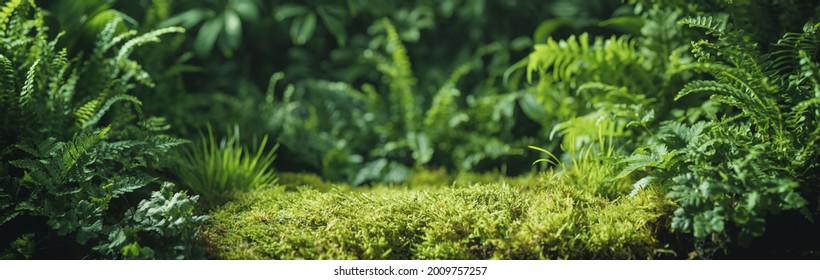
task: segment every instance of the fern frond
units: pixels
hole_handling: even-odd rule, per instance
[[[51,73],[49,73],[49,87],[48,96],[50,100],[64,101],[64,99],[60,98],[60,89],[65,83],[64,77],[70,66],[70,64],[67,58],[67,49],[63,49],[59,52],[58,52],[52,60],[50,67],[51,69]]]
[[[186,29],[179,27],[165,27],[167,28],[158,29],[141,35],[137,37],[131,39],[124,43],[115,57],[115,61],[121,61],[129,56],[134,49],[145,44],[153,42],[160,42],[160,36],[167,34],[174,33],[184,33]]]
[[[445,123],[441,120],[447,120],[455,110],[454,99],[462,93],[455,87],[459,79],[473,68],[472,63],[464,63],[455,69],[443,86],[438,91],[434,97],[430,107],[425,114],[424,125],[428,129],[434,126],[438,123]]]
[[[71,140],[66,142],[64,146],[64,151],[61,157],[62,177],[64,177],[66,173],[74,167],[82,155],[83,155],[93,146],[100,142],[111,128],[110,126],[92,133],[82,132],[75,135]]]
[[[672,121],[666,121],[660,126],[657,137],[671,149],[680,149],[697,144],[699,140],[708,128],[709,123],[705,122],[698,122],[690,126],[684,123]]]
[[[168,151],[175,147],[190,143],[190,141],[183,139],[176,138],[164,135],[160,135],[149,138],[147,141],[151,146],[158,150],[163,151]]]
[[[114,17],[111,21],[107,22],[106,24],[97,36],[97,40],[95,43],[95,47],[92,53],[95,59],[101,59],[107,50],[114,46],[112,43],[116,34],[116,30],[119,25],[122,21],[122,18],[118,17]]]
[[[70,111],[70,105],[71,107],[73,97],[77,90],[76,87],[80,77],[76,69],[75,69],[68,78],[62,83],[57,91],[56,95],[64,106],[60,109],[64,111]]]
[[[2,77],[2,80],[0,80],[0,94],[5,98],[14,95],[17,89],[16,82],[16,76],[15,71],[10,60],[1,54],[0,55],[0,77]]]
[[[386,17],[381,21],[384,26],[388,41],[388,48],[392,49],[391,53],[392,63],[389,68],[381,69],[391,78],[389,86],[393,104],[399,104],[404,125],[407,132],[411,132],[416,130],[415,120],[416,112],[415,99],[413,93],[416,81],[412,71],[411,63],[404,46],[394,25]]]
[[[722,94],[732,96],[739,96],[743,94],[740,90],[730,85],[725,84],[717,81],[709,80],[697,80],[699,81],[694,81],[687,84],[678,93],[675,97],[675,100],[678,100],[690,94],[699,92],[710,93]]]
[[[104,45],[101,50],[104,53],[111,49],[120,43],[124,40],[125,40],[132,37],[137,34],[137,30],[130,30],[120,34],[113,38]]]
[[[126,58],[119,62],[119,71],[113,71],[120,76],[119,84],[126,85],[133,77],[141,84],[150,88],[154,87],[155,85],[152,80],[149,73],[144,70],[140,64],[135,61]]]
[[[610,103],[631,104],[639,104],[646,103],[646,99],[644,95],[630,92],[627,87],[610,85],[605,83],[597,82],[588,82],[579,86],[576,92],[579,95],[586,95],[591,97],[591,103],[603,103],[596,101],[604,99]]]
[[[4,34],[7,29],[7,25],[9,21],[12,14],[22,2],[22,0],[9,0],[4,6],[0,7],[0,34]]]
[[[813,62],[805,50],[800,50],[796,53],[799,60],[799,71],[798,75],[809,82],[814,95],[812,97],[809,93],[808,99],[802,101],[792,108],[792,121],[796,124],[802,122],[805,112],[809,110],[812,107],[816,107],[820,106],[820,64]]]
[[[660,160],[660,156],[655,154],[649,153],[651,154],[634,154],[626,158],[618,163],[627,164],[615,178],[623,178],[627,176],[640,169],[643,169],[649,167],[654,167],[658,164]]]
[[[724,35],[729,30],[731,26],[727,24],[723,20],[716,19],[710,16],[700,16],[698,17],[692,17],[683,19],[679,21],[679,24],[684,24],[693,27],[701,28],[706,30],[707,34],[710,34],[720,36]]]
[[[106,191],[116,198],[124,194],[132,192],[145,186],[157,180],[157,178],[146,176],[125,176],[123,177],[116,177],[112,179],[112,183],[105,188],[105,192]]]
[[[795,72],[801,68],[801,52],[806,53],[815,54],[820,48],[820,30],[813,24],[807,24],[803,33],[786,33],[778,42],[774,44],[774,50],[770,54],[771,57],[770,66],[774,74],[783,74]]]
[[[461,92],[457,88],[450,86],[445,86],[440,89],[434,97],[430,108],[427,110],[424,122],[425,127],[431,128],[438,123],[443,123],[442,120],[446,120],[448,115],[455,111],[455,105],[453,101],[456,97],[460,96]]]
[[[77,109],[74,113],[76,118],[76,122],[75,122],[78,127],[82,127],[84,123],[86,123],[94,116],[97,111],[98,106],[104,101],[104,95],[89,101]]]
[[[573,35],[565,40],[556,41],[550,37],[545,44],[535,45],[527,64],[527,79],[532,83],[532,74],[536,72],[542,77],[549,77],[553,80],[565,82],[573,87],[588,82],[600,82],[612,85],[633,87],[643,89],[649,92],[653,92],[654,85],[644,65],[644,57],[639,54],[634,41],[625,36],[608,38],[597,37],[590,43],[590,37],[586,32],[577,37]],[[621,75],[617,73],[629,73],[629,75]]]
[[[633,188],[629,195],[631,197],[633,197],[637,195],[640,190],[644,189],[649,186],[649,185],[658,179],[654,176],[647,176],[640,179],[633,184]]]
[[[812,61],[807,52],[803,51],[799,51],[798,54],[800,66],[800,75],[804,77],[810,81],[814,94],[814,98],[820,98],[820,64]]]
[[[37,67],[40,61],[39,59],[32,64],[27,73],[26,79],[24,83],[23,87],[20,93],[19,100],[20,107],[25,107],[31,99],[34,92],[35,82],[35,76],[37,73]]]
[[[138,106],[142,105],[141,101],[137,98],[133,96],[124,94],[120,94],[109,99],[103,104],[94,110],[95,113],[90,117],[86,114],[91,111],[88,111],[83,112],[84,121],[79,118],[78,119],[81,128],[84,129],[96,124],[110,108],[114,103],[121,101],[127,101],[132,103]],[[84,108],[81,107],[78,113]],[[100,99],[96,99],[91,102],[98,100]]]
[[[587,33],[583,33],[577,39],[574,35],[565,40],[557,41],[550,37],[545,44],[539,44],[534,46],[534,50],[530,57],[527,67],[527,77],[528,81],[532,82],[532,73],[538,71],[545,74],[549,69],[553,69],[553,79],[557,80],[562,78],[567,81],[577,70],[578,65],[573,62],[589,54],[589,37]]]

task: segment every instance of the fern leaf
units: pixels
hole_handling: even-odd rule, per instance
[[[158,29],[141,35],[137,37],[133,38],[129,40],[123,44],[115,58],[116,61],[121,61],[130,55],[130,54],[135,48],[151,42],[158,42],[160,41],[159,37],[166,34],[175,33],[184,33],[185,29],[178,27],[165,27],[167,28]]]
[[[651,154],[633,154],[619,163],[623,164],[627,164],[616,177],[617,179],[623,178],[627,176],[640,169],[650,167],[654,167],[658,165],[661,158],[657,155]]]
[[[683,89],[675,96],[675,100],[678,100],[690,94],[698,92],[713,93],[720,94],[724,94],[730,96],[738,96],[744,94],[736,88],[726,84],[717,81],[709,80],[700,80],[691,82],[685,85]]]
[[[141,101],[137,98],[133,96],[124,94],[120,94],[109,99],[101,106],[98,108],[92,116],[84,121],[80,122],[80,128],[84,129],[96,124],[110,108],[114,103],[121,101],[127,101],[137,105],[138,106],[142,105]]]
[[[113,183],[109,186],[105,187],[106,191],[116,198],[123,194],[129,193],[141,188],[157,180],[157,178],[146,176],[125,176],[123,177],[119,177],[112,179]]]
[[[629,195],[631,197],[633,197],[637,195],[639,191],[646,188],[646,187],[657,179],[653,176],[646,176],[637,181],[633,184],[633,188]]]
[[[116,71],[112,72],[120,76],[119,83],[123,85],[128,83],[132,79],[130,78],[134,78],[141,84],[150,88],[155,86],[148,73],[144,70],[140,64],[135,61],[126,58],[119,62],[120,71]],[[112,75],[112,79],[116,79],[116,77]]]
[[[564,82],[573,87],[586,82],[599,82],[607,84],[632,87],[646,89],[651,92],[654,86],[644,64],[644,58],[639,54],[634,41],[625,36],[608,38],[598,37],[590,44],[590,39],[588,33],[584,33],[579,36],[571,36],[567,39],[559,41],[549,38],[546,43],[535,45],[535,50],[530,54],[527,65],[527,79],[532,83],[532,75],[535,71],[542,77]],[[613,73],[630,73],[630,76],[620,75],[613,75]]]
[[[12,14],[22,2],[22,0],[9,0],[4,6],[0,7],[0,33],[4,34],[7,29],[7,25]]]
[[[0,55],[0,77],[3,77],[0,80],[0,98],[4,99],[13,95],[16,91],[16,76],[10,60],[1,54]]]
[[[158,135],[148,139],[148,143],[153,147],[161,151],[168,151],[173,148],[185,144],[190,143],[190,141],[183,139],[176,138],[164,135]]]
[[[56,96],[62,102],[63,106],[62,110],[67,112],[70,111],[71,102],[73,97],[76,92],[76,86],[80,78],[76,69],[71,73],[68,79],[65,80],[57,91]]]
[[[94,116],[100,103],[104,100],[104,96],[99,97],[89,101],[76,110],[74,114],[76,118],[76,126],[80,127]]]
[[[116,30],[119,25],[122,21],[122,18],[118,17],[113,17],[115,18],[108,22],[106,24],[97,36],[97,40],[93,52],[93,57],[97,59],[101,59],[107,50],[114,46],[112,43],[116,34]]]
[[[710,123],[703,122],[699,122],[689,126],[683,123],[671,121],[665,121],[660,127],[658,134],[658,138],[664,142],[670,149],[679,149],[696,144],[701,136],[702,136]]]
[[[30,100],[31,100],[35,85],[35,76],[37,72],[37,67],[40,61],[38,58],[32,65],[29,69],[22,89],[20,93],[19,101],[20,107],[25,107]]]
[[[691,27],[696,27],[700,28],[705,29],[708,34],[720,35],[725,34],[729,26],[725,22],[721,20],[716,19],[710,16],[700,16],[698,17],[690,18],[686,18],[679,21],[679,24],[683,24],[687,25]]]
[[[65,101],[61,95],[61,88],[65,83],[64,77],[70,66],[67,57],[67,53],[66,49],[63,49],[55,55],[55,56],[52,60],[50,67],[51,69],[51,73],[49,73],[49,87],[48,96],[49,100],[55,100],[59,102]]]
[[[110,40],[107,44],[102,47],[102,52],[104,53],[111,49],[123,41],[127,39],[132,37],[137,34],[137,30],[130,30],[128,31],[118,35]]]
[[[453,99],[460,95],[460,91],[454,87],[450,86],[446,86],[441,88],[435,96],[431,105],[426,114],[424,121],[425,128],[431,128],[438,123],[442,123],[441,120],[447,119],[448,115],[452,114],[455,110]]]
[[[76,165],[80,157],[86,153],[93,145],[95,145],[102,140],[111,127],[109,126],[95,132],[91,133],[82,132],[76,135],[69,141],[65,143],[65,149],[61,158],[62,170],[63,176]]]
[[[400,104],[401,116],[407,132],[416,131],[415,118],[416,114],[415,99],[413,93],[413,89],[417,81],[413,76],[411,63],[404,46],[394,25],[386,18],[381,21],[385,27],[388,39],[389,47],[392,48],[392,64],[386,72],[391,78],[389,85],[393,104]]]
[[[800,50],[797,55],[800,59],[800,74],[811,82],[814,93],[814,98],[820,98],[820,64],[813,62],[806,51]]]
[[[800,69],[802,58],[801,53],[816,53],[820,47],[820,33],[812,24],[808,24],[803,33],[786,33],[774,46],[774,51],[770,52],[771,59],[770,66],[775,74],[779,74],[790,73]]]

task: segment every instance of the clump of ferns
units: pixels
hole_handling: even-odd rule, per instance
[[[200,132],[200,139],[178,151],[174,170],[185,185],[211,203],[217,203],[232,199],[240,193],[262,188],[271,187],[277,183],[278,179],[272,168],[278,144],[270,145],[266,134],[259,143],[255,137],[250,149],[242,144],[238,127],[234,127],[233,131],[229,130],[227,136],[219,141],[216,140],[212,128],[208,125],[206,134]]]

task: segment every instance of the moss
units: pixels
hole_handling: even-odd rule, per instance
[[[660,219],[670,211],[670,204],[658,190],[646,189],[634,197],[622,197],[612,200],[547,176],[537,178],[497,179],[495,183],[440,183],[412,181],[420,185],[378,186],[363,189],[338,185],[325,193],[310,187],[294,188],[292,192],[280,187],[251,193],[212,212],[210,222],[201,236],[212,257],[231,259],[567,259],[627,259],[656,257],[656,250],[665,246],[656,237],[659,230],[667,231]]]
[[[278,184],[285,187],[288,191],[294,191],[300,187],[307,187],[315,189],[319,191],[324,192],[328,191],[334,187],[334,184],[323,181],[318,175],[310,173],[280,173],[278,175],[279,179]]]

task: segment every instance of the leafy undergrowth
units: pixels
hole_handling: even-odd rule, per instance
[[[625,196],[612,200],[547,176],[536,178],[506,178],[496,176],[494,182],[487,182],[488,176],[462,175],[451,177],[441,174],[429,173],[416,178],[406,185],[357,188],[341,185],[331,187],[314,176],[303,174],[282,174],[280,187],[250,193],[212,212],[201,238],[211,257],[230,259],[566,259],[641,259],[662,257],[671,252],[657,235],[668,231],[668,217],[673,206],[660,191],[646,189],[633,197]],[[430,183],[437,177],[444,183]],[[294,187],[303,183],[318,185]]]

